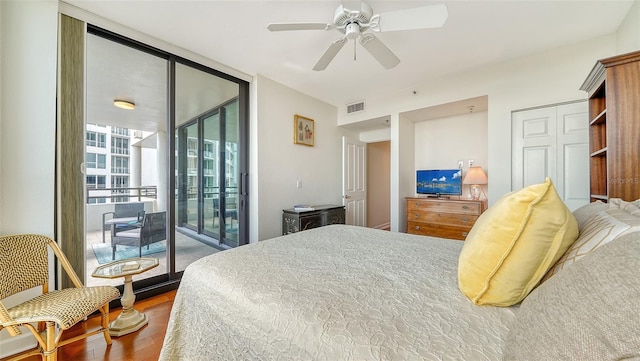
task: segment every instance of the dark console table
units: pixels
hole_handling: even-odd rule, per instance
[[[306,211],[297,211],[292,208],[283,210],[282,227],[283,235],[332,224],[345,224],[345,211],[344,206],[330,205],[323,205],[319,206],[313,206],[314,210]]]

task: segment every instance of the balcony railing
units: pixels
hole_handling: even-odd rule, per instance
[[[148,199],[157,199],[157,186],[147,186],[143,187],[137,187],[123,188],[119,187],[115,188],[87,188],[87,204],[93,199],[116,199],[128,198],[130,202],[132,198],[136,199],[140,202],[143,198]]]
[[[87,188],[87,203],[89,204],[91,199],[114,199],[129,198],[129,202],[133,198],[140,202],[143,198],[150,199],[157,199],[157,186],[147,186],[143,187],[136,187],[126,188],[122,187],[110,188]],[[219,198],[219,187],[205,187],[204,192],[204,198],[206,199]],[[226,187],[226,198],[235,198],[238,194],[238,186]],[[186,194],[188,199],[197,199],[198,191],[198,187],[187,187],[187,191]]]

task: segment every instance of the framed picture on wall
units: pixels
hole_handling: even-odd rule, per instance
[[[299,115],[294,115],[294,143],[309,146],[314,146],[314,138],[315,134],[314,125],[314,120],[309,118],[304,117]]]

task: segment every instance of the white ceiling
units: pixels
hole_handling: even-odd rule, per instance
[[[358,44],[355,62],[352,42],[346,45],[325,71],[316,72],[311,69],[331,42],[340,36],[337,31],[305,31],[269,32],[266,27],[269,22],[331,22],[334,11],[341,1],[217,1],[213,0],[195,1],[178,0],[148,1],[64,0],[70,4],[209,58],[250,75],[260,74],[336,106],[413,87],[438,77],[499,62],[613,33],[617,30],[632,5],[634,0],[564,1],[368,1],[375,13],[441,3],[447,4],[449,16],[443,28],[380,33],[376,35],[402,60],[397,67],[386,71]],[[354,2],[344,1],[346,7]]]
[[[86,44],[87,123],[114,126],[151,132],[166,131],[167,117],[167,82],[168,61],[167,60],[92,34],[88,34]],[[240,93],[238,84],[191,67],[178,63],[176,67],[176,126],[185,122],[237,97]],[[123,110],[112,105],[115,99],[130,101],[135,104],[135,110]],[[228,127],[236,124],[228,121]]]

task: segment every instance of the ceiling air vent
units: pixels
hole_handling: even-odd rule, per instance
[[[363,101],[358,101],[360,102],[350,103],[352,104],[347,104],[347,114],[350,114],[358,112],[364,111],[365,107],[365,102]]]

